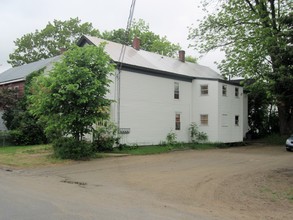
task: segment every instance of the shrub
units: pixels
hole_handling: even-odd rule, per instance
[[[171,131],[167,134],[166,139],[166,144],[169,145],[173,145],[177,144],[177,137],[175,132]]]
[[[94,155],[94,151],[92,146],[93,145],[89,143],[84,141],[80,141],[75,139],[71,137],[63,137],[56,139],[53,143],[53,147],[55,156],[62,159],[73,159],[75,160],[88,159]]]
[[[200,132],[198,127],[196,123],[192,122],[190,125],[189,129],[190,133],[190,135],[192,143],[204,142],[208,140],[208,137],[206,133],[202,132]]]
[[[107,122],[103,124],[105,125],[99,126],[94,130],[93,135],[94,135],[93,146],[96,151],[103,152],[107,152],[112,151],[115,144],[119,146],[119,142],[120,138],[118,135],[118,129],[116,125],[114,123],[110,122]]]

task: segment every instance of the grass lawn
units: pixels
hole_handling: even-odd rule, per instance
[[[165,153],[173,151],[191,149],[201,150],[208,149],[212,149],[222,147],[224,146],[221,144],[209,144],[211,143],[204,144],[200,144],[182,143],[178,143],[180,144],[171,145],[167,145],[161,146],[162,145],[142,146],[131,146],[125,147],[120,150],[116,147],[113,152],[116,153],[128,154],[133,155],[145,155],[156,154]]]
[[[19,168],[32,167],[44,166],[60,164],[65,164],[72,163],[72,160],[65,160],[59,159],[53,156],[53,149],[51,145],[36,145],[34,146],[14,146],[0,147],[0,166],[6,166]],[[127,146],[120,150],[116,147],[111,153],[96,153],[95,158],[101,158],[105,157],[118,156],[122,154],[137,155],[145,155],[165,153],[178,150],[195,149],[199,150],[216,148],[223,147],[223,145],[217,144],[184,144],[180,143],[180,144],[165,146],[158,145],[148,146]]]
[[[61,160],[54,157],[53,156],[53,150],[51,145],[37,145],[33,146],[18,146],[0,147],[0,166],[2,165],[16,167],[34,167],[44,165],[49,165],[65,163],[69,163],[71,161],[69,160]]]

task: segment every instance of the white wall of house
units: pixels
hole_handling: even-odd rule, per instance
[[[123,138],[126,143],[132,143],[140,145],[156,144],[166,140],[167,134],[171,131],[175,132],[177,136],[177,140],[186,142],[189,141],[188,129],[191,119],[191,82],[189,82],[154,76],[149,75],[123,71],[121,75],[121,81],[120,128],[130,128],[130,133]],[[175,130],[175,119],[176,113],[180,115],[181,125],[180,130]],[[174,99],[174,83],[179,82],[179,99]]]
[[[218,89],[219,111],[218,115],[219,123],[218,129],[219,133],[218,141],[223,142],[238,142],[243,140],[243,116],[244,118],[243,111],[243,88],[238,86],[231,85],[223,83],[219,83]],[[226,94],[223,95],[223,86],[226,87]],[[238,89],[238,96],[235,95],[235,89]],[[238,117],[238,121],[237,118],[235,118]]]
[[[245,101],[242,87],[232,85],[223,83],[216,80],[196,79],[192,81],[162,77],[149,74],[145,74],[122,70],[120,80],[120,128],[123,130],[129,130],[129,133],[122,135],[121,143],[130,144],[147,145],[156,144],[166,141],[167,134],[171,131],[176,133],[178,141],[187,142],[191,141],[188,128],[193,121],[198,125],[200,131],[205,132],[208,136],[208,140],[212,142],[238,142],[243,140],[244,128],[246,123],[244,119],[248,115],[245,109]],[[118,96],[115,93],[115,77],[112,75],[112,81],[107,98],[114,99]],[[111,106],[111,119],[117,123],[117,101]],[[179,83],[179,99],[174,99],[174,83]],[[180,130],[175,130],[175,120],[176,114],[180,114]],[[208,95],[202,95],[201,91],[201,85],[208,85]],[[208,124],[202,124],[201,119],[201,115],[208,115]],[[223,97],[222,90],[225,84],[227,91],[227,95]],[[235,88],[238,87],[238,97],[235,97]],[[235,125],[235,116],[238,116],[238,125]]]
[[[218,81],[206,80],[202,80],[197,79],[193,80],[193,121],[194,122],[199,126],[199,130],[206,133],[208,136],[208,140],[212,142],[214,142],[218,140],[218,88]],[[201,123],[201,115],[208,115],[208,121],[207,125]],[[208,87],[208,94],[201,94],[201,86],[205,86],[206,84]]]

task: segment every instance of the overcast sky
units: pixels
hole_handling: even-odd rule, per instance
[[[15,46],[13,42],[25,34],[34,32],[43,29],[49,21],[58,20],[66,20],[77,17],[83,22],[89,22],[93,24],[93,27],[98,29],[102,32],[120,28],[126,28],[130,7],[132,0],[0,0],[0,16],[1,14],[0,25],[1,30],[0,39],[0,73],[11,67],[7,62],[10,53],[14,52]],[[162,36],[166,36],[168,40],[174,43],[179,43],[186,52],[186,55],[199,56],[197,52],[187,47],[191,42],[187,40],[188,34],[188,26],[198,24],[197,20],[202,18],[204,14],[200,8],[200,0],[136,0],[134,15],[135,20],[142,19],[149,24],[151,31]],[[216,53],[209,53],[199,60],[199,64],[206,65],[217,71],[215,63],[213,62],[222,60],[223,55],[218,52]]]

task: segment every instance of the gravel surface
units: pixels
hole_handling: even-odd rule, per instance
[[[0,169],[0,220],[19,219],[111,219],[122,220],[126,219],[175,220],[210,220],[219,219],[223,220],[242,219],[252,220],[267,219],[293,219],[293,153],[285,151],[284,146],[265,146],[261,144],[256,144],[251,146],[198,151],[191,150],[173,152],[159,155],[114,157],[60,166],[21,170],[7,170],[7,168]]]

